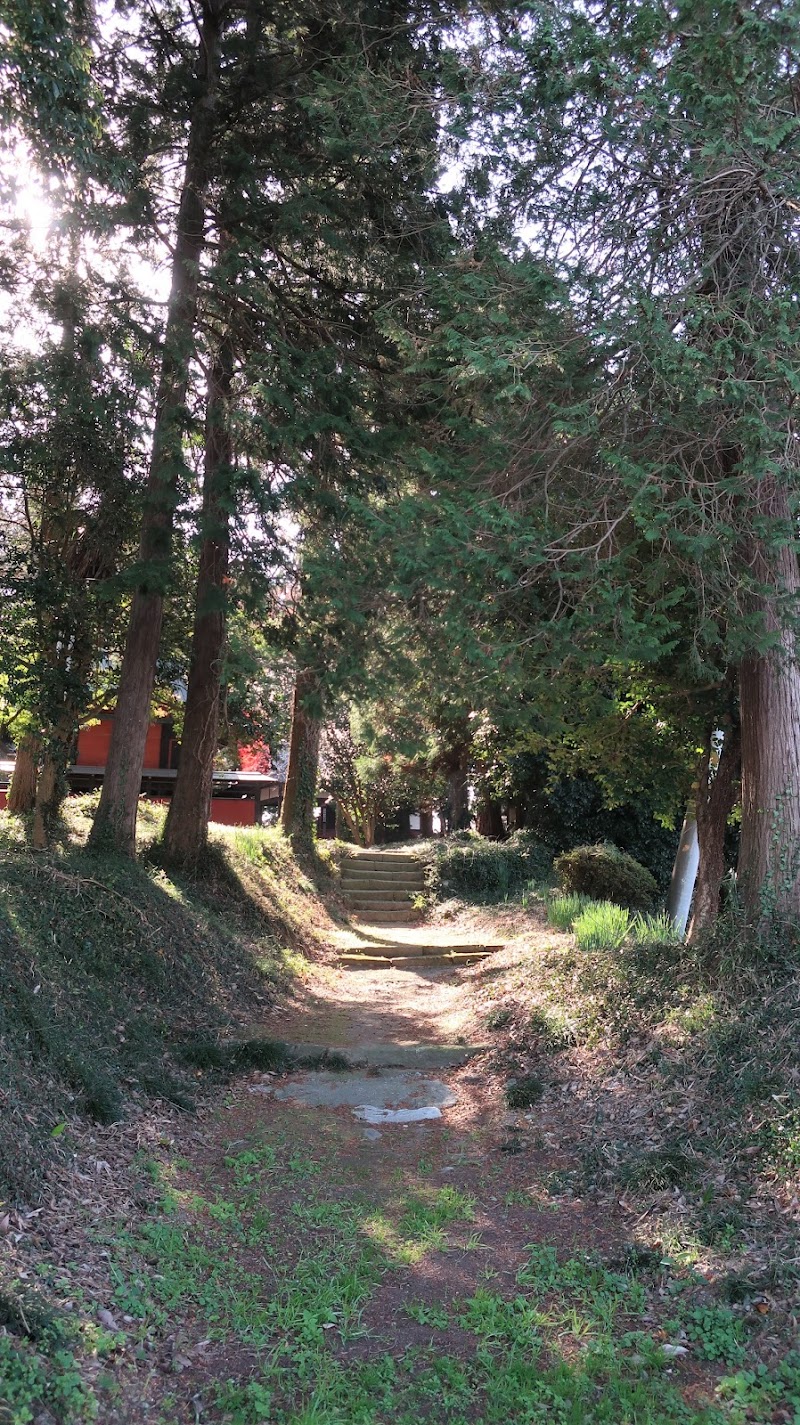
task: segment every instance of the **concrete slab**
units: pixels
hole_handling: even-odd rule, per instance
[[[386,1124],[393,1123],[406,1124],[438,1119],[442,1116],[441,1109],[436,1106],[428,1106],[416,1108],[406,1108],[396,1109],[376,1107],[371,1105],[356,1106],[352,1110],[355,1117],[370,1124]]]
[[[409,1071],[380,1075],[313,1073],[296,1075],[274,1088],[272,1096],[281,1101],[291,1100],[309,1107],[330,1108],[346,1106],[356,1109],[393,1110],[414,1110],[435,1108],[439,1111],[456,1103],[457,1095],[443,1082]],[[386,1122],[385,1117],[374,1121]]]

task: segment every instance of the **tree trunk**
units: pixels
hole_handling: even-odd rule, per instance
[[[111,846],[131,857],[135,851],[136,813],[162,623],[164,598],[171,571],[171,547],[186,418],[185,400],[195,341],[200,256],[205,242],[205,196],[210,174],[220,59],[220,20],[225,0],[205,0],[198,56],[199,95],[192,113],[172,269],[172,277],[139,553],[142,581],[133,596],[111,740],[100,801],[89,842],[95,848]]]
[[[36,793],[32,834],[32,843],[35,849],[44,850],[49,844],[59,809],[67,790],[66,771],[75,734],[78,714],[74,703],[70,702],[64,709],[58,722],[45,740],[41,770],[39,775]]]
[[[59,784],[59,766],[56,758],[49,751],[44,757],[40,774],[38,780],[32,834],[32,844],[36,850],[45,850],[49,843],[54,818],[61,800]]]
[[[309,850],[313,843],[315,826],[314,819],[322,720],[316,713],[309,710],[308,701],[318,699],[320,686],[318,676],[310,669],[301,669],[297,672],[294,691],[288,765],[281,816],[282,831],[299,847]]]
[[[800,911],[800,670],[797,666],[795,636],[780,616],[780,603],[788,598],[793,606],[800,591],[797,556],[792,545],[768,546],[766,539],[752,540],[751,569],[759,584],[775,593],[762,596],[761,607],[765,630],[774,636],[775,646],[768,652],[742,660],[739,682],[741,727],[742,819],[738,879],[747,916],[754,923],[765,923],[775,916],[796,916]],[[756,513],[766,522],[779,522],[789,540],[793,524],[786,491],[771,476],[763,478]]]
[[[467,777],[467,760],[468,754],[465,748],[463,758],[451,772],[448,781],[448,794],[449,828],[451,832],[466,830],[469,826],[470,819],[469,804],[469,795]]]
[[[502,818],[501,802],[490,798],[482,798],[476,810],[476,828],[479,835],[493,839],[502,839],[505,834]]]
[[[41,746],[40,738],[29,734],[21,738],[17,748],[15,764],[7,799],[7,810],[12,813],[23,814],[32,811],[35,804]]]
[[[213,781],[213,763],[217,745],[222,665],[226,624],[226,585],[230,547],[230,503],[232,447],[230,425],[230,400],[234,363],[230,333],[222,343],[210,375],[206,419],[205,458],[202,517],[203,542],[200,556],[190,668],[179,767],[163,836],[167,860],[179,863],[197,862],[206,847]]]
[[[740,763],[740,742],[739,729],[737,724],[726,732],[716,769],[711,733],[708,738],[700,771],[696,805],[696,816],[700,855],[694,898],[693,914],[688,936],[689,943],[693,943],[702,933],[713,927],[718,916],[721,886],[725,872],[724,841],[728,817],[735,803]]]
[[[420,837],[423,839],[430,839],[433,835],[433,810],[429,808],[420,809],[419,815],[420,817]]]

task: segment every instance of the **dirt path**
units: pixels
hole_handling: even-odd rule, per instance
[[[465,1033],[469,1017],[468,995],[450,971],[433,968],[417,973],[386,968],[378,971],[328,969],[301,988],[291,1005],[278,1008],[267,1018],[262,1029],[284,1039],[312,1042],[334,1048],[393,1043],[407,1045],[414,1043],[453,1044]]]
[[[602,1203],[559,1186],[573,1161],[561,1148],[561,1126],[570,1104],[558,1082],[531,1080],[529,1106],[508,1108],[509,1073],[496,1055],[435,1071],[446,1092],[439,1118],[374,1126],[349,1102],[303,1102],[310,1075],[251,1074],[237,1081],[192,1127],[175,1115],[150,1132],[141,1124],[137,1153],[129,1153],[127,1200],[107,1203],[78,1271],[75,1240],[61,1249],[60,1266],[94,1313],[94,1364],[82,1368],[97,1411],[49,1403],[40,1425],[95,1419],[113,1425],[401,1425],[508,1425],[712,1425],[743,1418],[712,1397],[723,1369],[687,1349],[686,1275],[615,1201]],[[272,1012],[259,1032],[336,1048],[454,1044],[476,1035],[476,988],[503,972],[489,960],[469,969],[350,971],[322,968],[301,989],[292,1005]],[[380,1104],[386,1071],[372,1067],[363,1076],[363,1092]],[[94,1162],[105,1162],[106,1147],[121,1129],[96,1132]],[[405,1087],[425,1099],[426,1073],[410,1070]]]

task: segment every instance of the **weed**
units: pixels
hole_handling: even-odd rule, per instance
[[[659,1192],[674,1187],[688,1184],[696,1174],[697,1163],[680,1145],[672,1144],[640,1155],[624,1164],[619,1173],[621,1180],[627,1185],[642,1189]]]
[[[576,1028],[563,1013],[553,1010],[544,1010],[536,1008],[531,1014],[528,1021],[530,1030],[537,1035],[543,1049],[553,1053],[561,1051],[577,1043],[579,1036]]]
[[[574,922],[585,909],[594,903],[591,897],[583,894],[573,893],[564,895],[555,895],[548,899],[546,906],[547,922],[556,929],[566,932],[572,931]]]
[[[610,901],[589,904],[573,922],[573,931],[578,947],[585,951],[612,951],[620,948],[629,934],[631,922],[628,910]]]
[[[783,1418],[789,1420],[789,1409],[795,1421],[800,1415],[800,1355],[793,1351],[773,1370],[762,1364],[751,1370],[743,1370],[722,1379],[718,1388],[719,1397],[737,1410],[737,1419],[742,1418],[754,1422],[770,1422],[781,1417],[776,1412],[783,1406]]]
[[[727,1307],[715,1304],[709,1304],[692,1308],[682,1312],[677,1324],[692,1344],[695,1355],[702,1359],[727,1365],[740,1365],[746,1356],[742,1343],[744,1332],[742,1321]]]
[[[513,1012],[509,1009],[497,1009],[489,1013],[486,1017],[486,1025],[488,1029],[493,1031],[501,1029],[507,1026],[511,1021],[513,1017]]]
[[[98,1417],[98,1404],[94,1392],[83,1382],[73,1353],[62,1349],[36,1350],[28,1343],[16,1341],[8,1337],[0,1337],[0,1418],[9,1425],[26,1425],[40,1417],[40,1411],[52,1410],[65,1425],[76,1425],[80,1422],[95,1421]]]
[[[449,1315],[447,1309],[442,1305],[437,1303],[415,1302],[406,1303],[405,1310],[407,1315],[419,1324],[426,1326],[430,1325],[442,1330],[446,1329],[449,1323]]]
[[[505,1093],[507,1105],[511,1109],[520,1110],[532,1107],[543,1097],[546,1085],[540,1077],[534,1074],[530,1074],[508,1082]]]

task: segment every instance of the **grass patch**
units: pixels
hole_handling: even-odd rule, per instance
[[[577,893],[554,895],[546,901],[546,911],[548,923],[555,928],[563,932],[568,932],[572,930],[575,921],[585,909],[594,903],[589,896]]]
[[[542,1098],[546,1086],[544,1082],[538,1075],[529,1074],[514,1080],[510,1081],[505,1090],[506,1103],[510,1109],[520,1110],[532,1107]]]
[[[584,908],[573,922],[573,930],[577,946],[583,951],[604,951],[615,950],[622,946],[631,931],[631,920],[629,912],[625,908],[609,901],[592,903]]]

